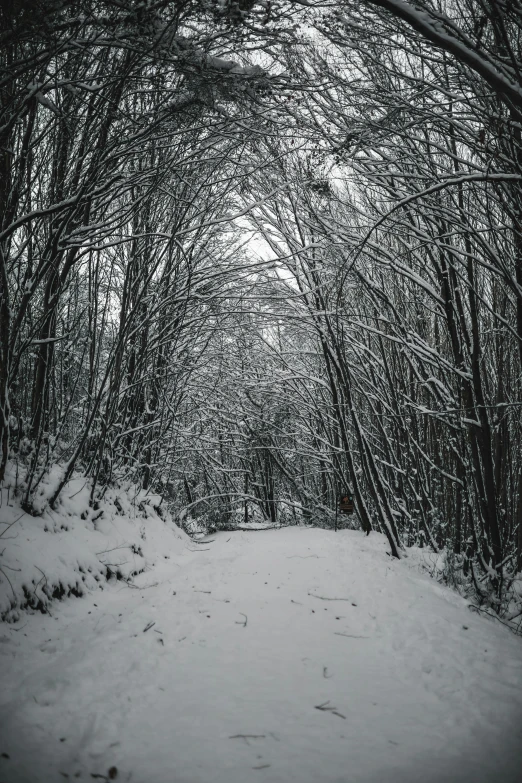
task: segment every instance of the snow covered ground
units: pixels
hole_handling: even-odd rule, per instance
[[[463,599],[403,562],[390,559],[383,536],[302,528],[221,533],[199,543],[173,536],[169,559],[159,558],[155,568],[136,577],[134,587],[115,581],[78,599],[73,597],[51,604],[51,615],[32,614],[0,627],[0,782],[5,783],[49,783],[66,780],[114,779],[136,783],[430,783],[519,783],[522,779],[522,641],[498,623],[471,613]]]

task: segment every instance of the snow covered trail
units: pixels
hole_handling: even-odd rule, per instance
[[[387,557],[384,537],[351,531],[331,532],[303,527],[253,532],[220,533],[209,542],[187,544],[152,573],[140,575],[137,590],[120,583],[82,598],[54,604],[53,617],[31,614],[15,627],[4,625],[0,630],[0,685],[1,689],[0,776],[1,783],[42,783],[98,777],[138,783],[421,783],[519,783],[522,779],[522,642],[499,624],[471,613],[462,598],[407,565]]]

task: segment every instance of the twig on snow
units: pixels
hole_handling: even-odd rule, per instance
[[[17,601],[17,597],[15,591],[11,582],[8,576],[5,572],[1,566],[0,569],[0,573],[5,577],[11,588],[14,598],[15,602]]]
[[[247,615],[241,612],[238,612],[245,618],[244,622],[240,621],[235,621],[235,624],[239,624],[245,627],[247,626],[247,622],[248,620]]]
[[[337,708],[333,706],[327,706],[331,703],[329,700],[319,705],[315,705],[315,709],[322,711],[327,711],[343,719],[346,719],[346,716],[337,711]]]
[[[149,585],[142,586],[136,585],[125,579],[123,580],[126,586],[133,589],[144,590],[153,587],[158,586],[159,582],[152,583]]]
[[[87,483],[87,480],[78,491],[68,497],[71,499],[73,498],[81,492],[85,487]]]
[[[95,553],[97,557],[98,556],[102,554],[111,552],[117,550],[121,549],[130,548],[131,545],[127,544],[123,544],[116,547],[99,552]]]
[[[229,739],[243,739],[247,745],[250,745],[249,740],[250,739],[256,739],[265,738],[265,735],[243,734],[236,734],[238,735],[233,735],[229,736]]]
[[[6,523],[2,522],[1,524],[4,524],[8,526],[0,533],[0,538],[4,536],[7,531],[14,525],[24,516],[26,515],[24,511],[18,518],[11,523]]]

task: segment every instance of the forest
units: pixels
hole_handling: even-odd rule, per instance
[[[444,556],[443,580],[476,599],[477,607],[510,623],[522,610],[513,601],[517,573],[522,567],[522,8],[521,0],[297,0],[8,0],[0,13],[0,481],[10,480],[23,512],[35,518],[60,507],[67,482],[84,476],[93,515],[111,488],[127,483],[160,497],[161,503],[188,532],[228,530],[243,524],[346,526],[385,534],[393,559],[416,546]],[[353,492],[355,515],[338,515],[339,493]]]

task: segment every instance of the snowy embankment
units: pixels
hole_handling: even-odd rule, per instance
[[[81,596],[85,591],[102,588],[110,581],[131,581],[138,575],[154,568],[158,560],[184,547],[189,537],[174,524],[169,513],[162,507],[159,496],[135,490],[131,487],[107,490],[102,500],[92,508],[89,503],[91,485],[83,477],[69,481],[53,511],[46,503],[46,494],[52,493],[52,484],[42,484],[37,502],[43,507],[42,515],[36,517],[24,512],[14,492],[15,476],[10,473],[4,487],[0,489],[0,619],[11,622],[19,619],[24,609],[31,608],[46,612],[54,600],[70,596]]]
[[[151,571],[135,576],[134,587],[114,580],[79,600],[72,598],[51,605],[52,616],[36,613],[1,628],[1,669],[0,779],[5,783],[49,783],[66,779],[113,779],[141,783],[358,783],[520,783],[522,764],[522,642],[503,626],[471,612],[463,599],[407,564],[387,557],[384,537],[351,531],[332,532],[305,527],[220,534],[198,544],[173,534],[170,546]]]

